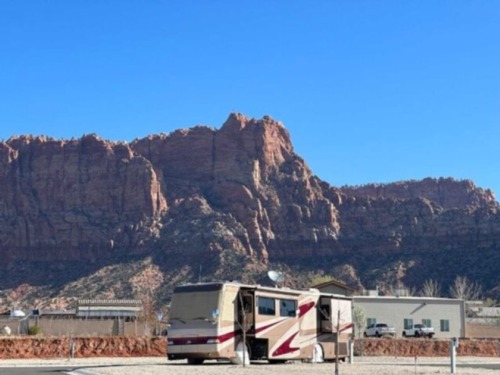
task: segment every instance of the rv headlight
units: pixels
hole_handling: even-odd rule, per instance
[[[209,339],[208,341],[207,339],[207,344],[219,344],[220,342],[220,340],[218,339]]]
[[[172,340],[168,340],[167,343],[169,345],[174,345],[174,341]]]

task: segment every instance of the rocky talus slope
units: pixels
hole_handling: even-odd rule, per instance
[[[414,287],[432,276],[447,285],[458,273],[479,281],[493,296],[500,281],[496,267],[499,263],[500,217],[499,206],[492,192],[478,188],[470,181],[447,178],[399,182],[393,184],[335,188],[313,175],[306,163],[294,152],[289,133],[282,124],[268,117],[258,120],[232,113],[220,129],[199,126],[124,143],[106,141],[95,135],[87,135],[76,141],[27,136],[13,137],[0,145],[0,297],[9,303],[16,301],[50,304],[81,297],[126,297],[152,293],[160,300],[166,300],[173,284],[189,280],[240,278],[249,281],[263,281],[266,268],[277,267],[290,274],[290,286],[303,285],[315,274],[329,273],[354,285],[386,287],[401,282]]]

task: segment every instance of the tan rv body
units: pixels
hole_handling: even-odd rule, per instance
[[[250,359],[266,359],[272,361],[279,361],[303,359],[313,359],[314,352],[320,351],[324,360],[334,359],[338,315],[340,310],[339,358],[348,357],[348,340],[352,333],[352,323],[351,298],[337,295],[320,293],[317,289],[298,290],[247,285],[232,282],[218,283],[190,284],[179,286],[174,290],[169,319],[170,327],[168,331],[168,359],[230,359],[236,357],[236,348],[243,340],[242,330],[245,329],[248,352]]]

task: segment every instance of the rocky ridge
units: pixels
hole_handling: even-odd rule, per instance
[[[476,187],[471,181],[446,178],[399,182],[391,184],[335,188],[313,175],[306,163],[294,152],[289,133],[281,123],[267,116],[258,121],[239,114],[232,114],[220,129],[199,126],[166,134],[154,135],[128,143],[106,141],[95,135],[87,135],[77,140],[57,140],[45,137],[20,136],[0,143],[0,276],[4,286],[0,294],[6,301],[46,301],[61,296],[69,297],[130,296],[142,292],[132,280],[157,279],[153,286],[143,286],[142,291],[153,288],[161,301],[169,298],[165,286],[187,280],[197,280],[201,272],[213,278],[244,278],[249,281],[261,281],[265,268],[279,267],[292,275],[290,285],[304,285],[315,274],[328,273],[364,287],[387,286],[397,283],[417,285],[430,276],[447,284],[458,274],[477,280],[493,293],[500,280],[493,266],[499,258],[500,222],[499,206],[492,192]],[[100,288],[82,286],[96,283],[103,284]]]

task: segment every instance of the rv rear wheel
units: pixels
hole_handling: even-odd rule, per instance
[[[195,358],[188,358],[187,361],[189,365],[199,365],[203,364],[204,360],[205,359]]]
[[[313,355],[312,362],[315,363],[323,363],[324,361],[324,354],[322,346],[319,344],[315,344],[313,348]]]

